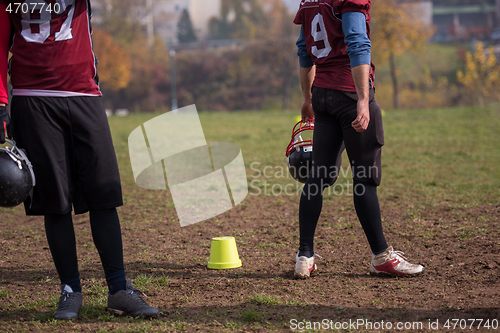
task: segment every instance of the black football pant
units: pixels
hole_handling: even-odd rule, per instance
[[[335,182],[339,173],[339,157],[345,145],[350,163],[354,182],[352,191],[355,209],[371,248],[373,254],[383,253],[388,247],[383,232],[379,204],[377,194],[377,188],[381,180],[381,148],[384,143],[381,111],[380,106],[374,101],[374,88],[370,92],[370,122],[366,131],[360,133],[355,131],[351,124],[357,116],[357,94],[321,88],[313,87],[312,103],[315,116],[315,127],[313,137],[313,167],[301,195],[299,215],[300,237],[299,256],[305,256],[309,257],[314,254],[313,243],[316,226],[322,209],[323,190]]]
[[[111,294],[125,289],[126,285],[123,257],[123,252],[120,226],[116,208],[112,209],[97,211],[90,211],[90,223],[93,240],[101,259],[109,289]],[[61,283],[70,285],[75,292],[81,291],[78,267],[75,235],[71,213],[64,214],[49,214],[45,215],[45,226],[46,234],[49,246]]]

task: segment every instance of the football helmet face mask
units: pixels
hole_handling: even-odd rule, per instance
[[[13,207],[18,205],[25,201],[28,197],[32,188],[36,183],[33,168],[24,151],[20,149],[16,146],[15,142],[7,139],[6,141],[13,147],[0,148],[0,207]]]
[[[310,171],[312,167],[312,151],[313,149],[312,140],[302,140],[302,133],[309,130],[314,131],[314,122],[310,120],[306,122],[299,121],[293,128],[291,140],[286,150],[287,164],[290,173],[294,179],[302,183],[306,182]]]

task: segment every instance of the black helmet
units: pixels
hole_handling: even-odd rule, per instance
[[[6,141],[13,147],[0,148],[0,207],[13,207],[19,205],[27,199],[32,188],[35,184],[35,178],[32,166],[23,150],[17,148],[16,143],[7,139]]]
[[[310,171],[312,167],[312,150],[313,152],[312,140],[302,140],[301,133],[307,130],[314,130],[314,122],[310,120],[306,122],[300,121],[294,126],[291,139],[286,151],[288,168],[290,173],[294,179],[302,183],[306,182]]]

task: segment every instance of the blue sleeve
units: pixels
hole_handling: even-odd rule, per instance
[[[302,26],[301,27],[300,34],[299,38],[296,43],[298,49],[297,54],[299,57],[299,61],[300,67],[307,68],[312,67],[314,64],[310,55],[307,51],[307,49],[305,37],[304,32]]]
[[[351,68],[364,64],[371,64],[371,42],[366,31],[366,19],[364,14],[360,12],[345,12],[342,16],[342,28],[345,36],[344,40],[347,47],[347,53],[350,58],[351,64]]]

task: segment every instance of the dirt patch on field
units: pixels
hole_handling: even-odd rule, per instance
[[[293,280],[294,259],[298,244],[298,197],[249,197],[238,207],[216,218],[184,228],[180,228],[172,205],[165,205],[167,199],[150,191],[139,191],[135,201],[130,200],[120,211],[122,225],[127,273],[149,296],[147,301],[161,310],[161,317],[152,321],[137,321],[105,315],[105,284],[97,253],[92,242],[87,215],[74,217],[86,309],[79,319],[72,323],[55,324],[50,319],[56,304],[58,281],[46,242],[41,218],[24,216],[20,208],[0,211],[0,327],[3,331],[98,330],[203,331],[240,330],[263,331],[299,328],[340,328],[361,331],[376,328],[391,332],[387,323],[413,323],[413,327],[405,327],[409,331],[427,330],[438,322],[440,332],[448,319],[483,319],[482,326],[489,318],[489,325],[500,320],[500,231],[500,206],[455,207],[442,204],[410,213],[397,198],[381,199],[386,237],[391,245],[404,252],[410,261],[423,264],[427,270],[423,276],[412,278],[381,278],[368,275],[370,253],[367,242],[348,197],[326,200],[317,231],[315,249],[323,258],[317,261],[319,270],[310,280]],[[243,267],[231,270],[207,270],[211,237],[235,236]],[[478,320],[466,323],[477,331]],[[370,326],[345,326],[356,321]],[[310,326],[319,321],[324,326]]]

